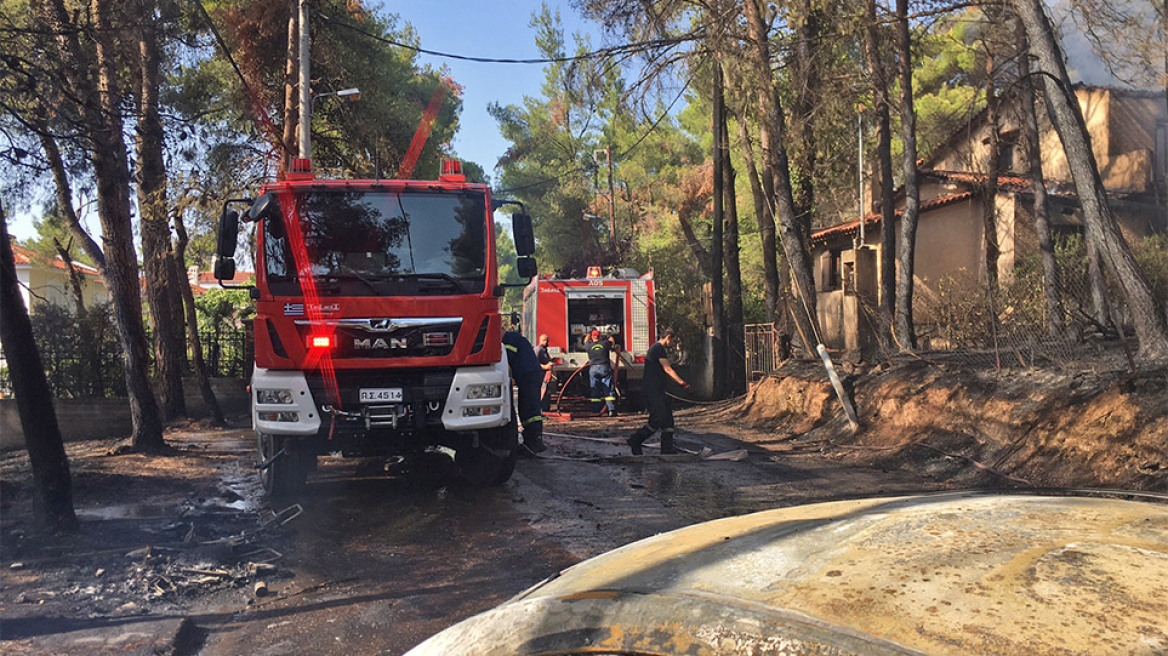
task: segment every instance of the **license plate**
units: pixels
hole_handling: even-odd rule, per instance
[[[401,402],[404,400],[402,388],[363,388],[359,390],[359,402],[364,403],[393,402]]]

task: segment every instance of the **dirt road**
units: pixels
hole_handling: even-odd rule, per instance
[[[401,653],[434,632],[500,602],[565,567],[628,542],[693,523],[773,507],[834,498],[936,489],[938,485],[901,473],[831,466],[813,458],[790,459],[752,447],[745,462],[626,460],[627,448],[595,440],[627,434],[636,420],[619,423],[582,422],[548,425],[549,457],[521,461],[512,480],[502,488],[486,490],[428,486],[398,479],[360,475],[358,464],[344,461],[324,463],[303,503],[307,513],[295,521],[296,539],[286,563],[297,576],[279,590],[281,598],[251,611],[198,616],[195,623],[208,631],[202,654],[279,654],[302,650],[315,653]],[[685,432],[682,446],[723,451],[744,446],[728,434]]]
[[[0,599],[4,648],[34,653],[55,636],[88,628],[187,617],[194,625],[174,647],[178,653],[221,654],[398,654],[445,627],[496,604],[577,561],[656,533],[719,517],[822,500],[940,489],[942,484],[909,473],[839,466],[819,456],[773,453],[723,425],[700,425],[697,410],[681,416],[680,444],[696,451],[705,445],[717,453],[745,447],[749,455],[742,462],[628,458],[628,447],[604,441],[626,435],[639,424],[637,418],[548,424],[546,457],[521,461],[511,482],[485,491],[460,487],[441,477],[389,476],[383,463],[325,458],[303,496],[273,505],[277,511],[298,502],[304,512],[272,531],[256,532],[253,524],[268,502],[260,496],[247,465],[255,460],[247,431],[191,432],[173,439],[184,451],[202,456],[206,479],[191,471],[162,483],[176,489],[149,488],[153,514],[138,521],[123,496],[116,512],[83,511],[87,532],[102,534],[102,523],[119,523],[111,553],[131,546],[129,527],[154,528],[175,517],[193,488],[211,512],[193,515],[190,531],[209,537],[248,535],[248,549],[275,549],[277,572],[269,576],[240,576],[240,583],[202,592],[193,588],[185,594],[158,594],[150,603],[109,587],[89,586],[105,605],[86,604],[84,581],[103,561],[92,553],[72,570],[50,563],[5,572],[5,589]],[[237,572],[223,565],[192,568],[189,561],[183,570]],[[81,465],[79,506],[85,506],[86,466]],[[15,554],[7,543],[4,565],[31,554]],[[35,590],[60,589],[58,594],[36,600]],[[117,468],[116,457],[102,460],[99,468]],[[267,594],[256,595],[254,582],[266,584]]]

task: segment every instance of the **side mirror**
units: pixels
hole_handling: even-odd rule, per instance
[[[267,192],[257,198],[248,211],[249,220],[256,221],[270,217],[274,210],[278,209],[278,204],[275,197],[271,192]]]
[[[519,277],[529,279],[536,276],[538,272],[537,264],[534,258],[529,256],[522,256],[517,258],[516,265],[516,270]]]
[[[214,275],[217,280],[231,280],[235,275],[235,263],[234,258],[230,256],[216,255],[213,260],[213,271]]]
[[[220,219],[217,242],[216,253],[220,258],[225,258],[229,259],[233,258],[237,245],[239,226],[239,215],[237,211],[225,207]]]
[[[524,257],[533,255],[535,251],[535,245],[532,221],[530,215],[522,212],[518,212],[512,215],[512,222],[514,241],[517,255],[520,256],[520,262]],[[534,272],[534,261],[532,261],[532,267]]]

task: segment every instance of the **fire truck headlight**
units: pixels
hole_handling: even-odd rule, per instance
[[[478,406],[464,407],[462,413],[464,417],[476,417],[496,415],[501,412],[501,406],[495,405],[490,406]]]
[[[286,422],[295,423],[299,421],[299,412],[288,412],[261,412],[257,413],[258,419],[262,421],[277,422]]]
[[[500,398],[502,394],[502,386],[496,382],[489,384],[475,384],[467,386],[466,399],[470,400],[491,399]]]
[[[294,404],[294,399],[292,390],[286,389],[256,389],[257,404]]]

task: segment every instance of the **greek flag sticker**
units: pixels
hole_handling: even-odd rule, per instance
[[[285,303],[284,308],[284,316],[303,316],[305,312],[303,303]]]

